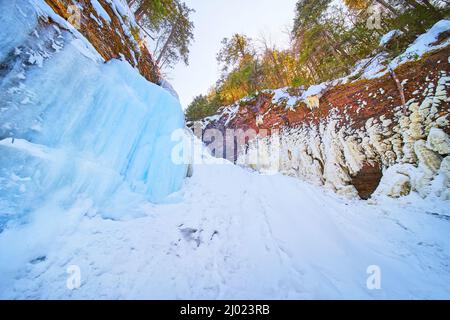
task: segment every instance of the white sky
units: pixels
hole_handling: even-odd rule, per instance
[[[222,39],[236,33],[242,33],[256,40],[263,33],[269,36],[271,41],[278,46],[285,47],[288,42],[288,36],[285,31],[287,26],[291,27],[294,16],[294,11],[296,0],[185,0],[188,6],[197,11],[192,15],[195,26],[194,35],[196,40],[191,47],[189,67],[182,64],[177,65],[174,70],[169,70],[168,78],[180,96],[183,108],[186,108],[194,96],[206,92],[217,80],[219,76],[219,69],[216,62],[216,55],[220,48]]]

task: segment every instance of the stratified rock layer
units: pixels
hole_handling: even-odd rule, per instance
[[[448,155],[450,127],[448,94],[450,82],[449,47],[426,53],[420,60],[403,63],[395,71],[395,75],[402,83],[406,104],[402,104],[399,88],[389,72],[379,78],[329,84],[316,96],[317,102],[311,105],[312,98],[299,99],[292,106],[284,100],[274,101],[275,92],[265,91],[251,99],[246,99],[232,106],[221,109],[218,115],[204,120],[203,129],[233,129],[254,130],[257,134],[267,130],[269,134],[239,146],[232,159],[261,171],[272,170],[327,186],[337,192],[351,196],[356,194],[365,199],[369,198],[379,186],[384,171],[397,164],[410,164],[414,174],[394,173],[403,175],[392,179],[398,183],[385,193],[397,197],[415,190],[424,197],[432,194],[448,197],[448,185],[444,185],[435,190],[432,185],[440,171],[442,158]],[[279,145],[279,155],[273,156],[273,145]],[[253,164],[249,159],[257,159]]]
[[[127,16],[123,11],[125,9],[117,7],[118,3],[110,0],[96,0],[107,14],[106,21],[97,11],[90,0],[48,0],[44,1],[61,17],[73,24],[76,18],[75,14],[80,16],[79,25],[75,26],[78,30],[93,46],[106,61],[116,58],[125,58],[132,66],[137,68],[144,77],[151,82],[159,84],[161,80],[159,70],[154,62],[150,53],[141,38],[138,26],[134,24],[134,18]],[[80,9],[77,14],[73,11],[76,6]]]

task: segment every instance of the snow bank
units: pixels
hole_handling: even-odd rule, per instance
[[[97,0],[91,0],[91,3],[98,15],[100,17],[105,21],[110,23],[112,22],[111,18],[102,6]]]
[[[298,97],[292,96],[289,92],[288,87],[284,88],[277,89],[272,91],[274,95],[272,99],[272,103],[277,104],[284,102],[286,106],[286,108],[291,109],[295,106],[298,101]]]
[[[417,38],[414,43],[409,46],[405,51],[390,62],[388,59],[388,54],[384,51],[372,57],[363,59],[357,63],[351,74],[342,79],[344,83],[356,79],[374,79],[384,76],[388,72],[389,68],[394,70],[401,64],[421,58],[425,53],[443,48],[450,44],[450,39],[448,39],[439,44],[436,43],[440,34],[449,30],[450,30],[450,20],[445,20],[445,19],[438,22],[429,30]],[[401,30],[392,30],[383,36],[380,41],[380,47],[384,47],[394,38],[402,34]]]
[[[381,47],[383,47],[387,44],[393,39],[403,34],[403,32],[397,29],[390,31],[381,37],[379,45]]]
[[[329,83],[325,82],[317,85],[312,85],[302,92],[300,96],[291,95],[289,91],[289,87],[282,88],[273,90],[268,92],[273,93],[272,103],[275,104],[285,103],[286,109],[293,109],[300,101],[303,102],[311,109],[318,107],[318,103],[321,96],[326,89]]]
[[[212,157],[199,141],[195,140],[202,162],[195,165],[195,175],[187,181],[179,202],[168,205],[142,205],[139,209],[144,217],[125,221],[112,221],[95,216],[90,201],[80,201],[65,209],[64,216],[54,211],[55,201],[49,202],[41,211],[51,210],[47,221],[40,219],[36,223],[0,233],[0,299],[260,299],[448,299],[450,295],[448,264],[450,252],[449,234],[450,228],[443,203],[413,198],[387,199],[375,205],[366,202],[342,199],[308,183],[280,175],[259,175]],[[381,269],[381,289],[372,291],[367,285],[368,268],[375,265]],[[66,286],[68,266],[78,266],[81,272],[80,287],[71,291]],[[134,207],[127,202],[127,211]]]
[[[422,35],[417,38],[414,43],[407,48],[404,53],[397,57],[390,63],[390,67],[394,69],[399,65],[408,61],[417,59],[421,57],[426,53],[432,50],[436,50],[448,46],[450,43],[450,39],[448,39],[439,44],[435,44],[438,40],[439,35],[449,30],[450,30],[450,20],[441,20],[434,25],[429,31]]]

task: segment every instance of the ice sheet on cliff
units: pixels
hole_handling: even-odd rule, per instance
[[[177,143],[170,138],[175,130],[184,128],[184,116],[179,102],[164,89],[147,81],[127,63],[117,59],[103,64],[99,56],[79,33],[63,31],[56,26],[37,27],[37,14],[52,13],[44,2],[35,0],[32,7],[28,1],[16,1],[16,7],[6,2],[0,3],[1,20],[0,41],[2,45],[0,56],[2,64],[0,88],[1,99],[0,118],[0,231],[11,218],[26,219],[29,211],[43,203],[55,193],[64,190],[68,195],[68,202],[84,196],[100,207],[105,207],[105,215],[117,219],[132,212],[117,212],[110,200],[113,194],[129,194],[131,198],[141,197],[156,202],[164,201],[167,196],[180,188],[186,173],[186,165],[176,165],[171,158],[172,147]]]

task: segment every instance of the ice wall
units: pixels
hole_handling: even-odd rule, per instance
[[[89,199],[99,207],[105,208],[105,214],[115,217],[129,213],[117,211],[113,199],[126,195],[128,200],[141,197],[154,202],[164,201],[167,196],[180,188],[187,171],[186,166],[174,163],[171,158],[172,149],[177,141],[171,141],[171,135],[175,130],[184,128],[184,116],[178,100],[162,88],[147,81],[125,61],[115,60],[105,63],[80,34],[64,25],[44,23],[46,16],[50,11],[42,1],[16,1],[14,5],[1,1],[0,6],[0,41],[2,45],[0,52],[0,231],[11,218],[26,217],[27,213],[46,202],[54,194],[64,192],[68,202],[81,197]]]

